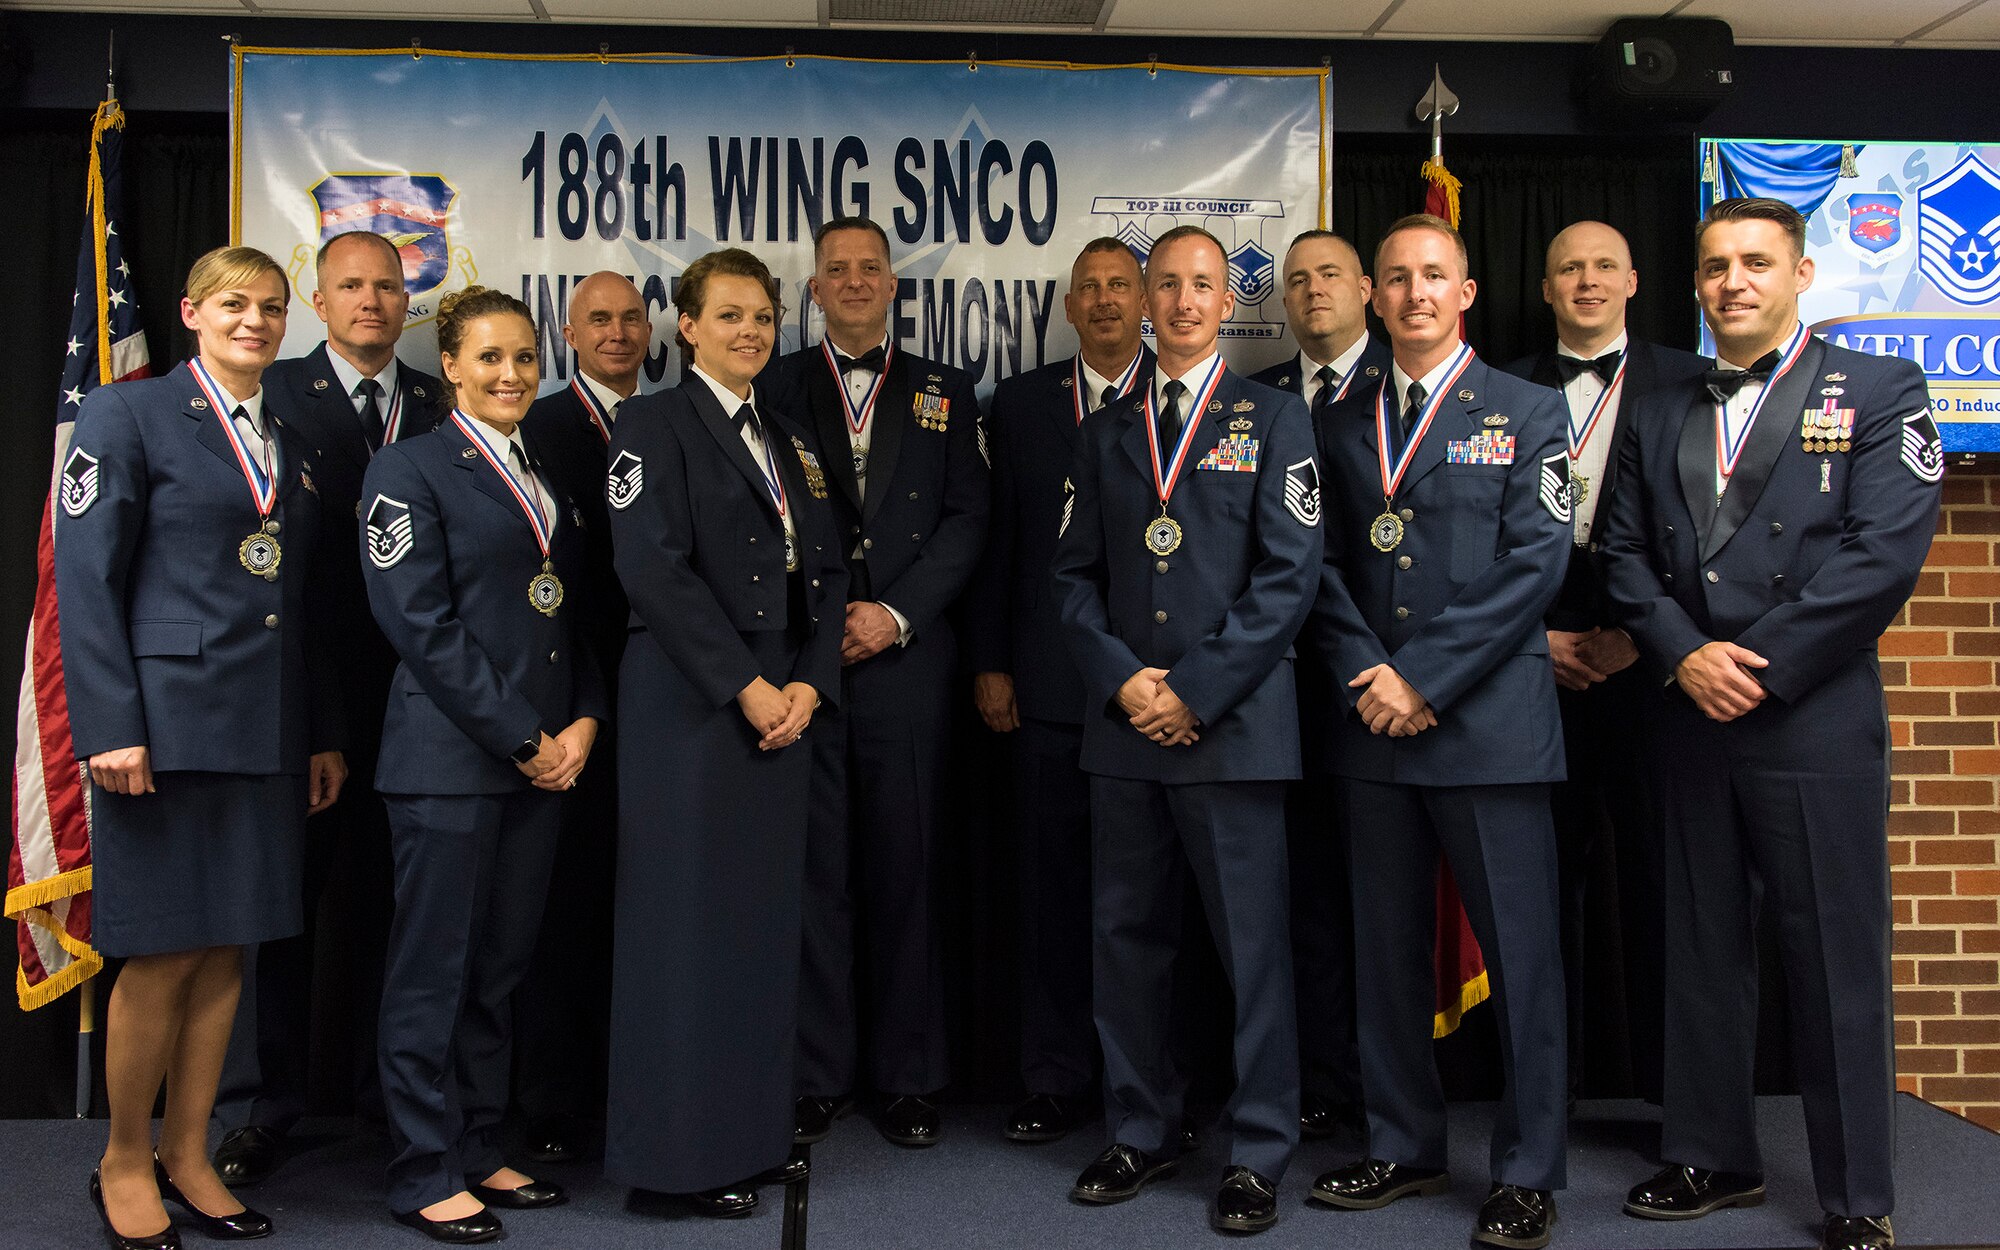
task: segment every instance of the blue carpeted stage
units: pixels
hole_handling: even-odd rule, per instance
[[[808,1232],[813,1250],[984,1249],[1082,1250],[1203,1245],[1235,1240],[1207,1229],[1204,1210],[1224,1164],[1211,1143],[1185,1160],[1180,1174],[1119,1207],[1085,1208],[1067,1201],[1069,1183],[1101,1146],[1102,1124],[1091,1124],[1061,1143],[1036,1148],[998,1138],[998,1107],[947,1107],[945,1140],[930,1151],[906,1151],[885,1143],[864,1120],[851,1116],[815,1154]],[[1573,1124],[1569,1188],[1559,1199],[1558,1249],[1603,1250],[1625,1247],[1802,1247],[1814,1245],[1818,1224],[1797,1098],[1771,1098],[1760,1105],[1770,1198],[1765,1206],[1675,1225],[1634,1220],[1619,1213],[1624,1191],[1652,1169],[1658,1112],[1635,1102],[1583,1103]],[[1485,1187],[1485,1138],[1491,1107],[1475,1104],[1454,1108],[1452,1166],[1457,1182],[1447,1197],[1407,1201],[1374,1213],[1345,1213],[1305,1205],[1301,1199],[1314,1176],[1356,1152],[1352,1141],[1308,1143],[1284,1180],[1280,1224],[1253,1240],[1258,1250],[1304,1247],[1430,1248],[1463,1246]],[[1897,1233],[1900,1246],[2000,1246],[2000,1136],[1904,1096],[1899,1109]],[[307,1250],[410,1250],[430,1242],[388,1220],[381,1205],[384,1140],[337,1135],[330,1123],[266,1184],[243,1194],[279,1224],[271,1245]],[[735,1223],[700,1220],[664,1199],[616,1190],[585,1164],[546,1170],[572,1189],[572,1203],[550,1211],[505,1214],[508,1242],[557,1250],[633,1250],[677,1246],[776,1250],[783,1191],[766,1189],[759,1212]],[[105,1131],[100,1121],[0,1121],[0,1246],[10,1250],[60,1250],[104,1245],[84,1185]],[[202,1235],[188,1231],[186,1245],[202,1245]]]

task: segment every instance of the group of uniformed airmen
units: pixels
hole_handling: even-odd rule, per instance
[[[1934,522],[1944,461],[1918,369],[1825,344],[1797,319],[1812,269],[1795,209],[1749,198],[1716,203],[1699,224],[1696,293],[1719,353],[1715,361],[1632,339],[1623,314],[1638,285],[1624,238],[1605,224],[1576,222],[1549,243],[1544,283],[1558,342],[1503,371],[1478,359],[1460,332],[1476,291],[1463,239],[1438,217],[1400,219],[1365,261],[1349,240],[1315,229],[1292,242],[1281,271],[1297,356],[1244,378],[1217,351],[1233,302],[1224,248],[1197,226],[1168,231],[1143,259],[1106,238],[1076,256],[1064,305],[1078,354],[999,382],[983,425],[967,374],[902,350],[888,328],[896,281],[887,236],[867,219],[832,220],[816,234],[811,296],[826,318],[824,341],[772,360],[777,286],[750,256],[726,251],[691,308],[682,302],[683,398],[634,397],[653,331],[637,288],[608,272],[577,285],[563,330],[578,374],[526,417],[531,474],[581,529],[580,641],[628,699],[566,799],[540,950],[519,991],[515,1098],[536,1160],[569,1158],[605,1100],[604,1053],[613,1053],[612,1173],[732,1216],[807,1163],[758,1155],[824,1139],[865,1086],[889,1141],[933,1144],[946,1069],[939,846],[953,834],[942,800],[959,673],[985,726],[1008,737],[1018,864],[1022,1100],[1003,1132],[1024,1143],[1064,1137],[1099,1088],[1110,1145],[1075,1180],[1076,1201],[1115,1204],[1177,1168],[1189,1140],[1170,1000],[1191,881],[1234,996],[1234,1069],[1212,1225],[1252,1233],[1277,1220],[1277,1189],[1300,1137],[1362,1124],[1364,1156],[1315,1180],[1309,1201],[1352,1211],[1446,1191],[1446,1106],[1431,1053],[1438,856],[1448,864],[1487,963],[1505,1081],[1474,1241],[1530,1249],[1550,1241],[1582,1014],[1584,884],[1609,856],[1625,921],[1664,945],[1664,966],[1633,969],[1664,992],[1626,1005],[1638,1088],[1663,1103],[1662,1170],[1628,1195],[1631,1215],[1681,1220],[1763,1200],[1752,1107],[1758,907],[1776,910],[1826,1247],[1891,1245],[1886,728],[1873,644],[1913,587]],[[394,360],[408,300],[389,250],[333,240],[318,271],[329,343],[267,375],[317,454],[322,506],[388,527],[361,483],[371,449],[429,429],[438,381]],[[721,699],[733,729],[725,776],[762,786],[752,755],[806,742],[811,777],[782,866],[788,889],[738,888],[751,860],[703,863],[702,830],[661,862],[618,799]],[[784,906],[797,961],[741,974],[784,995],[729,1052],[738,1021],[642,977],[627,873],[718,882],[717,934]],[[246,1184],[269,1174],[303,1105],[305,984],[297,942],[264,945],[219,1102],[221,1178]],[[365,933],[387,906],[387,828],[373,747],[396,665],[349,553],[332,564],[353,773],[327,856]],[[649,1060],[620,1053],[622,1031],[711,1032],[676,1085],[767,1075],[787,1122],[723,1162],[620,1126]],[[806,694],[723,686],[764,628],[780,631]],[[669,668],[635,680],[633,649],[712,615],[714,656],[660,638]],[[371,1026],[382,956],[356,950],[355,1027]],[[603,966],[617,861],[617,989]]]

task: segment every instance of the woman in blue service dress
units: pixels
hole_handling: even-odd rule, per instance
[[[620,670],[620,795],[606,1175],[635,1188],[685,1196],[703,1215],[737,1217],[755,1208],[757,1186],[803,1176],[804,1156],[792,1156],[796,1010],[810,753],[800,744],[820,700],[836,696],[847,577],[826,498],[826,476],[799,429],[755,394],[753,382],[770,357],[781,309],[776,278],[748,251],[724,248],[689,265],[674,297],[686,369],[679,387],[628,401],[609,448],[607,491],[616,569],[632,603],[632,635]]]
[[[526,1209],[560,1204],[564,1191],[506,1166],[498,1139],[509,1086],[511,996],[531,957],[557,843],[560,798],[585,765],[605,710],[603,678],[576,625],[583,552],[581,513],[551,488],[532,439],[519,428],[540,381],[536,332],[527,306],[499,291],[473,286],[442,300],[437,324],[442,372],[453,408],[432,433],[386,445],[367,468],[362,494],[363,569],[372,612],[398,654],[375,779],[390,818],[396,897],[379,1034],[381,1081],[395,1155],[389,1170],[389,1207],[397,1219],[443,1242],[464,1243],[496,1239],[502,1226],[489,1208]]]
[[[111,1131],[89,1190],[114,1246],[157,1250],[180,1245],[163,1197],[214,1238],[264,1237],[272,1222],[232,1197],[209,1163],[205,1136],[240,991],[241,947],[301,933],[304,818],[334,802],[345,776],[331,675],[313,641],[308,559],[320,519],[308,444],[286,434],[260,383],[284,336],[289,287],[280,266],[255,248],[220,248],[199,258],[188,275],[181,318],[197,339],[198,356],[162,377],[98,388],[83,404],[62,470],[55,553],[64,670],[75,750],[91,774],[94,942],[105,956],[125,958],[108,1003],[105,1058]],[[156,1153],[150,1117],[164,1081],[165,1112]]]

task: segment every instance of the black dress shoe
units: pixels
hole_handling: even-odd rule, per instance
[[[1821,1250],[1886,1250],[1895,1244],[1894,1234],[1889,1217],[1850,1217],[1827,1214],[1823,1228],[1820,1243]]]
[[[279,1164],[283,1138],[265,1127],[250,1125],[230,1131],[222,1138],[213,1157],[213,1164],[222,1181],[233,1187],[255,1185],[268,1177]]]
[[[528,1160],[538,1163],[565,1162],[577,1159],[583,1155],[585,1134],[582,1125],[573,1117],[544,1117],[531,1124],[523,1136],[522,1151]]]
[[[1269,1227],[1277,1221],[1276,1192],[1275,1184],[1249,1168],[1241,1165],[1233,1165],[1227,1169],[1210,1210],[1210,1225],[1221,1232],[1254,1233]]]
[[[852,1108],[852,1100],[844,1097],[801,1096],[795,1100],[795,1144],[815,1144],[824,1140],[830,1135],[834,1121],[843,1116]]]
[[[882,1110],[878,1125],[883,1137],[894,1144],[915,1148],[928,1147],[935,1144],[939,1137],[940,1125],[939,1115],[935,1106],[923,1097],[906,1095],[892,1099]]]
[[[160,1232],[142,1237],[127,1237],[117,1232],[110,1221],[103,1198],[100,1171],[94,1168],[89,1183],[89,1193],[112,1245],[118,1250],[180,1250],[181,1242],[178,1232],[171,1222]]]
[[[519,1210],[553,1207],[567,1202],[567,1194],[561,1186],[551,1181],[530,1181],[514,1188],[499,1188],[476,1184],[469,1187],[472,1194],[488,1207]]]
[[[1661,1220],[1686,1220],[1701,1217],[1723,1207],[1755,1207],[1765,1200],[1763,1177],[1689,1167],[1669,1166],[1629,1191],[1622,1209],[1628,1214],[1643,1218]]]
[[[1120,1143],[1109,1147],[1086,1167],[1072,1187],[1071,1196],[1074,1201],[1096,1205],[1112,1204],[1135,1198],[1144,1186],[1177,1170],[1179,1165],[1177,1158],[1151,1155],[1132,1146]]]
[[[1316,1179],[1308,1194],[1308,1200],[1348,1210],[1377,1210],[1405,1196],[1426,1196],[1444,1192],[1450,1187],[1450,1178],[1445,1171],[1396,1164],[1377,1159],[1366,1158],[1328,1172]]]
[[[1075,1113],[1071,1100],[1062,1096],[1046,1094],[1032,1094],[1012,1110],[1002,1135],[1009,1140],[1026,1143],[1045,1143],[1059,1140],[1066,1136],[1074,1125]]]
[[[501,1221],[489,1210],[483,1209],[469,1216],[453,1219],[432,1220],[415,1211],[395,1214],[394,1218],[400,1223],[420,1231],[437,1241],[453,1244],[474,1244],[498,1239],[502,1232]]]
[[[1300,1124],[1302,1138],[1318,1140],[1333,1136],[1343,1127],[1355,1123],[1358,1117],[1349,1104],[1323,1095],[1305,1094],[1301,1100]]]
[[[776,1185],[787,1185],[807,1179],[811,1172],[809,1149],[795,1145],[784,1163],[760,1173],[749,1182],[749,1186]]]
[[[246,1240],[264,1237],[274,1230],[269,1217],[247,1207],[235,1215],[215,1216],[199,1210],[175,1185],[159,1159],[155,1155],[155,1178],[162,1198],[175,1203],[184,1209],[206,1235],[216,1240]]]
[[[1174,1147],[1182,1155],[1190,1154],[1200,1149],[1201,1145],[1200,1129],[1190,1121],[1184,1120],[1173,1142]]]
[[[1555,1204],[1549,1191],[1495,1183],[1480,1209],[1472,1235],[1472,1241],[1517,1250],[1537,1250],[1548,1245],[1556,1218]]]
[[[754,1188],[746,1182],[683,1195],[686,1202],[699,1214],[709,1218],[724,1219],[737,1218],[749,1215],[758,1206],[758,1196]]]

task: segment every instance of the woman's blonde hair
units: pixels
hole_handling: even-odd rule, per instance
[[[277,275],[287,305],[290,298],[290,284],[282,267],[263,251],[252,247],[233,246],[213,249],[197,259],[190,269],[185,286],[185,296],[191,303],[198,305],[219,291],[247,287],[267,272]]]

